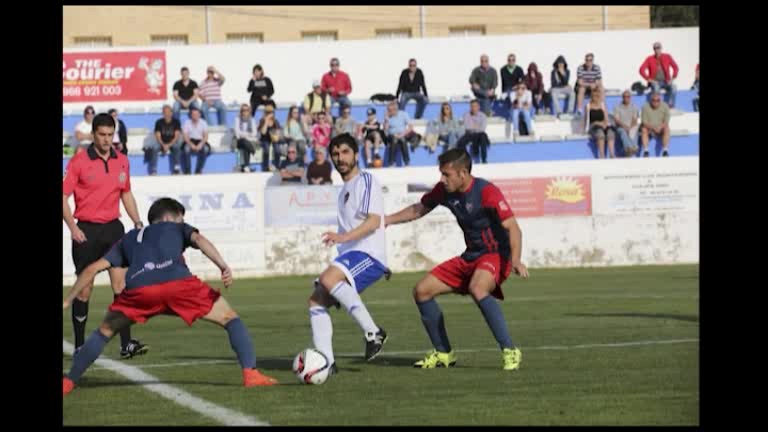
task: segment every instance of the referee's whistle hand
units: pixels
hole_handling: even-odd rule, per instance
[[[71,234],[73,240],[78,243],[82,243],[86,241],[87,239],[85,235],[82,230],[81,230],[77,227],[75,227]]]

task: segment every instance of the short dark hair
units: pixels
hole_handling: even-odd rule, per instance
[[[470,104],[479,104],[479,100],[477,99],[472,99],[470,102]]]
[[[413,62],[416,63],[417,63],[417,62],[415,58],[411,58],[410,60],[409,58],[409,63]]]
[[[261,71],[263,70],[261,65],[259,64],[257,64],[253,67],[252,72],[258,71],[257,70]]]
[[[108,109],[108,114],[111,115],[118,112],[117,111],[117,110],[113,108],[109,110]]]
[[[96,133],[99,127],[103,126],[107,126],[115,129],[115,122],[111,115],[104,113],[100,113],[94,117],[92,124],[92,133]]]
[[[466,168],[469,173],[471,173],[472,166],[472,162],[471,158],[469,154],[466,150],[459,148],[454,148],[443,153],[438,157],[440,167],[447,164],[452,164],[456,168]]]
[[[190,116],[193,111],[200,111],[202,114],[202,111],[196,106],[190,106],[189,109]]]
[[[329,145],[328,149],[329,153],[332,152],[334,147],[343,144],[347,144],[353,151],[356,155],[358,152],[358,145],[356,140],[353,136],[348,133],[344,133],[339,135],[338,135],[332,139]]]
[[[148,212],[148,219],[151,224],[159,222],[167,214],[174,216],[184,216],[185,212],[185,207],[178,201],[169,197],[165,197],[157,200],[152,204]]]
[[[189,72],[189,71],[188,67],[185,66],[181,68],[181,73],[183,73],[185,71]]]

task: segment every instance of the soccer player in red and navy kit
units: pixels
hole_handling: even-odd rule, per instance
[[[224,286],[228,288],[232,281],[231,271],[213,244],[193,227],[183,222],[185,207],[177,201],[169,198],[162,198],[153,203],[148,214],[149,226],[130,231],[102,258],[87,267],[78,277],[77,281],[62,303],[65,310],[70,303],[94,278],[97,273],[112,267],[127,267],[125,289],[110,306],[103,321],[74,356],[71,370],[63,379],[63,395],[70,393],[84,372],[99,356],[107,343],[117,332],[137,322],[142,323],[159,314],[170,314],[179,316],[189,325],[201,318],[224,327],[241,366],[244,387],[269,386],[278,383],[275,379],[261,374],[257,369],[254,349],[246,328],[236,313],[219,292],[192,275],[185,263],[182,252],[188,247],[197,248],[220,269]]]
[[[414,290],[414,297],[426,330],[434,348],[424,359],[415,363],[414,367],[423,368],[449,367],[455,365],[457,357],[451,347],[445,328],[442,311],[434,298],[442,294],[453,293],[472,296],[482,313],[501,349],[504,370],[514,370],[519,368],[521,361],[521,351],[515,347],[509,334],[503,312],[494,297],[503,300],[501,286],[512,271],[523,279],[528,277],[527,267],[521,262],[522,234],[513,213],[499,189],[489,181],[471,176],[472,161],[468,153],[462,149],[452,149],[442,154],[439,158],[441,181],[417,203],[385,218],[386,226],[412,221],[422,217],[439,205],[447,207],[454,215],[464,234],[466,249],[463,254],[440,264],[418,282]]]

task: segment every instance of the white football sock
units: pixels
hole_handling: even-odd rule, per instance
[[[328,360],[329,364],[333,364],[335,360],[333,353],[332,342],[332,337],[333,331],[331,319],[326,308],[321,306],[313,306],[309,308],[311,326],[314,346],[319,351],[325,355]]]
[[[345,281],[340,281],[329,293],[338,300],[340,304],[344,307],[368,337],[368,334],[374,335],[379,329],[375,324],[371,316],[366,307],[363,303],[357,291],[349,284]]]

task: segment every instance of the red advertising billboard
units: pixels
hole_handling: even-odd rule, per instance
[[[63,53],[63,102],[135,101],[166,100],[167,96],[165,51],[127,51],[123,52],[97,52]]]
[[[591,182],[591,176],[560,176],[557,177],[523,178],[515,179],[501,179],[491,180],[501,190],[517,217],[530,217],[576,215],[592,215]]]

